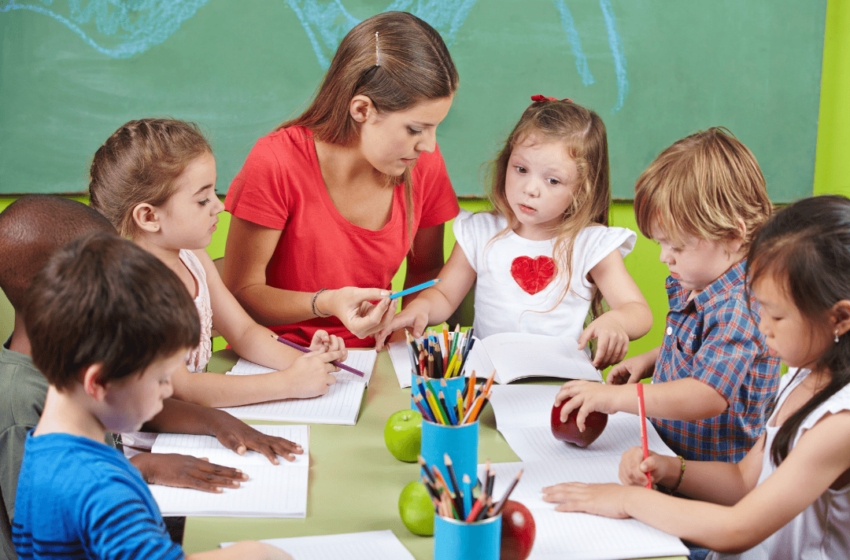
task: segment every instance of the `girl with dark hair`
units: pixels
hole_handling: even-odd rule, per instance
[[[434,278],[443,263],[443,225],[460,211],[436,142],[436,128],[448,113],[458,82],[458,74],[440,35],[425,22],[408,13],[390,12],[372,17],[353,28],[342,41],[314,100],[304,113],[257,142],[231,186],[224,205],[233,216],[228,234],[224,281],[255,320],[297,343],[306,344],[318,328],[343,338],[348,347],[373,345],[372,335],[388,323],[395,310],[389,300],[391,279],[407,256],[406,287]]]
[[[748,285],[759,305],[760,327],[769,348],[794,370],[783,377],[774,410],[760,439],[740,463],[694,462],[652,453],[645,460],[639,447],[625,453],[620,466],[620,478],[625,486],[569,483],[544,488],[544,500],[556,503],[559,511],[578,511],[619,518],[633,517],[662,530],[716,551],[708,558],[739,558],[751,560],[847,558],[850,554],[850,362],[850,210],[850,200],[836,195],[804,199],[774,215],[753,239],[748,258]],[[695,500],[672,497],[644,488],[647,472],[661,486],[675,489]]]

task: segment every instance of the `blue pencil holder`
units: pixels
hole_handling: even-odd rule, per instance
[[[473,486],[477,483],[478,447],[479,437],[479,422],[458,426],[448,426],[437,424],[423,420],[422,424],[421,445],[421,455],[430,467],[437,466],[444,478],[451,484],[444,460],[444,454],[448,454],[452,461],[454,471],[460,485],[464,474],[469,476]]]
[[[446,379],[436,379],[426,378],[419,376],[412,376],[411,393],[411,409],[418,410],[413,400],[416,395],[421,395],[425,399],[425,394],[420,391],[420,386],[428,387],[424,383],[427,379],[435,391],[434,395],[435,399],[439,397],[439,392],[442,391],[445,397],[447,406],[456,407],[457,403],[457,390],[463,391],[465,384],[465,377],[454,377]],[[416,380],[421,380],[424,385],[420,385]]]
[[[445,518],[439,515],[435,516],[434,531],[434,560],[499,560],[500,554],[502,520],[500,515],[477,522],[467,523],[458,520]]]

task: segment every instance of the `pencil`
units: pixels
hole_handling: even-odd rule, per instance
[[[441,281],[439,278],[437,279],[431,280],[418,285],[390,295],[390,300],[394,299],[415,293],[428,288],[436,284]]]
[[[436,486],[437,482],[432,473],[428,467],[427,463],[424,458],[420,454],[417,457],[418,462],[425,472],[432,485]]]
[[[466,516],[470,515],[472,508],[472,493],[471,480],[468,474],[464,474],[462,478],[463,488],[463,513],[462,517],[466,518]]]
[[[435,419],[430,413],[427,409],[422,403],[422,399],[421,395],[416,395],[414,398],[414,403],[417,407],[424,418],[429,421],[434,422]]]
[[[463,511],[462,496],[459,484],[454,471],[452,461],[448,453],[444,453],[444,462],[449,475],[449,479],[455,490],[455,507],[459,512]]]
[[[637,387],[640,423],[640,428],[643,453],[643,458],[646,459],[649,457],[647,432],[646,427],[646,421],[645,404],[643,390],[643,384],[638,381]],[[652,489],[652,476],[650,472],[646,472],[647,479],[646,488]]]
[[[450,355],[448,351],[449,349],[449,338],[447,326],[444,323],[442,332],[443,336],[444,344],[446,351],[444,358],[444,370],[448,370],[448,366],[449,360]]]
[[[513,491],[518,483],[523,473],[522,468],[517,474],[515,478],[500,501],[491,509],[490,513],[490,517],[494,517],[498,515],[502,510],[510,495]]]
[[[277,341],[302,352],[310,354],[311,350],[303,347],[282,337],[278,336]],[[362,377],[365,377],[365,373],[356,369],[346,365],[336,360],[335,359],[332,363],[341,369]]]
[[[457,424],[457,420],[453,412],[452,407],[448,406],[443,391],[439,391],[438,400],[440,404],[446,411],[449,424],[453,426]]]
[[[437,422],[444,425],[448,424],[448,417],[445,412],[441,410],[439,403],[433,393],[428,389],[425,390],[426,399],[429,404]]]

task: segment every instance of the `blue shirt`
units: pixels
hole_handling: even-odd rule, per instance
[[[66,434],[46,434],[34,438],[31,431],[27,438],[18,484],[15,517],[12,522],[12,536],[19,558],[104,559],[144,558],[149,559],[183,559],[182,548],[171,541],[166,531],[159,509],[138,470],[115,449],[87,438]]]
[[[669,277],[666,284],[669,302],[664,341],[655,366],[652,382],[657,383],[687,378],[697,379],[716,390],[728,403],[727,409],[715,418],[695,421],[652,419],[653,424],[668,446],[687,460],[738,462],[744,457],[762,432],[780,381],[780,360],[768,353],[764,338],[758,330],[756,317],[758,306],[754,300],[747,304],[748,293],[745,287],[745,261],[741,261],[708,286],[691,301],[686,301],[689,294],[676,279]]]

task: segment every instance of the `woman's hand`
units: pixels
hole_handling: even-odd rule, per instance
[[[364,288],[347,287],[335,290],[328,290],[320,293],[316,301],[316,310],[323,314],[329,314],[337,317],[350,332],[361,339],[377,333],[388,326],[395,312],[395,308],[387,290]]]
[[[581,334],[578,341],[580,350],[584,349],[590,339],[597,339],[596,355],[593,361],[594,367],[601,369],[621,361],[627,353],[629,345],[629,335],[615,317],[608,312],[602,315],[592,322]]]

